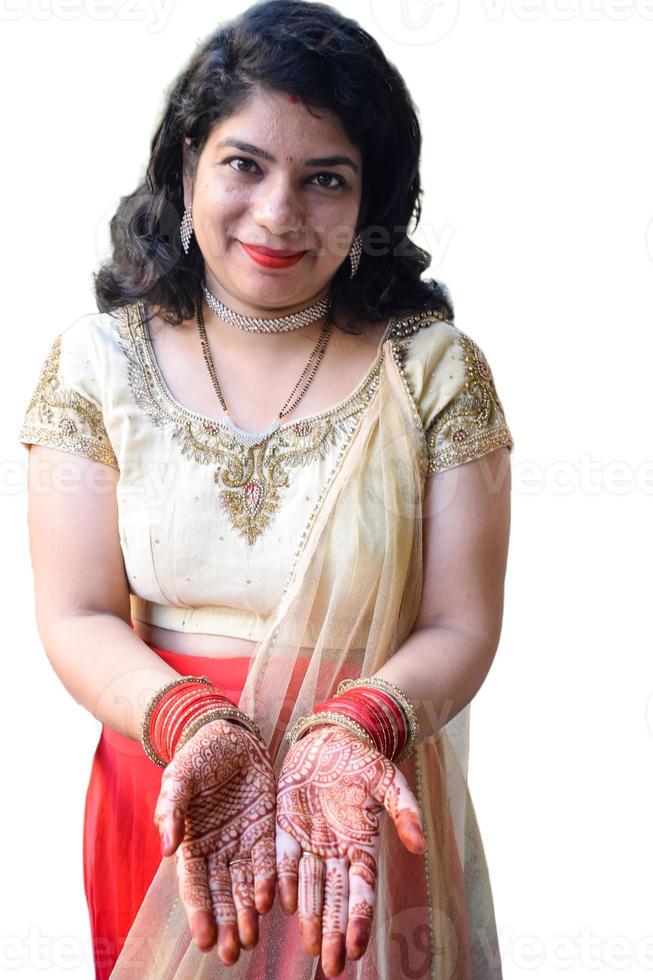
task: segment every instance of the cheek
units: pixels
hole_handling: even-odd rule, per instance
[[[334,194],[334,199],[330,201],[316,198],[307,202],[307,214],[313,223],[328,231],[334,229],[344,233],[355,226],[359,209],[359,204],[353,196],[349,195],[336,199]]]
[[[201,188],[194,200],[194,225],[196,229],[199,225],[205,241],[215,243],[222,242],[232,237],[231,231],[242,218],[243,213],[248,210],[248,202],[242,192],[234,193],[227,193],[224,188],[219,188],[214,185],[208,185]]]
[[[310,217],[309,224],[315,231],[323,251],[323,256],[327,261],[338,262],[347,257],[358,214],[358,208],[349,201],[336,208],[332,206],[328,208],[324,207],[317,209]]]
[[[250,194],[243,186],[227,182],[207,181],[201,188],[199,196],[199,204],[203,210],[213,215],[226,214],[236,210],[240,210],[250,205]]]

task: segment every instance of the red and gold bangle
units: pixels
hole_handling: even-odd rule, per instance
[[[357,692],[358,696],[354,698],[346,694],[341,696],[337,699],[341,706],[338,710],[343,710],[343,706],[348,706],[353,713],[356,720],[371,733],[381,753],[391,758],[397,740],[395,731],[389,718],[375,702],[364,697],[362,692]]]
[[[173,757],[176,744],[182,732],[189,723],[200,714],[212,708],[231,704],[233,702],[218,692],[214,695],[210,692],[194,695],[191,699],[187,699],[179,711],[176,711],[174,716],[160,738],[159,743],[164,751],[161,754],[169,758]]]
[[[300,718],[285,736],[286,740],[292,745],[304,734],[314,726],[334,723],[347,729],[364,742],[371,748],[378,748],[367,731],[349,717],[339,712],[329,710],[311,714]]]
[[[313,713],[320,714],[329,711],[336,711],[344,715],[362,727],[372,738],[376,746],[381,752],[388,748],[388,737],[379,724],[378,717],[372,713],[368,705],[361,703],[357,704],[352,700],[347,700],[343,698],[334,698],[322,703],[315,708]]]
[[[385,693],[378,689],[366,689],[361,686],[360,690],[365,690],[369,693],[373,693],[373,695],[392,715],[398,728],[403,741],[405,741],[407,736],[407,729],[406,720],[402,710],[398,703]]]
[[[180,750],[201,727],[213,720],[225,719],[243,727],[263,744],[264,740],[258,727],[252,719],[231,702],[221,707],[212,709],[203,713],[186,726],[175,745],[174,755]]]
[[[340,695],[339,698],[352,698],[354,704],[368,705],[384,740],[384,747],[380,750],[390,758],[394,758],[400,749],[405,743],[405,739],[399,729],[394,716],[377,696],[378,692],[360,687],[353,698],[348,692]]]
[[[317,725],[331,722],[346,727],[392,761],[399,764],[412,753],[419,734],[419,724],[414,707],[404,693],[392,683],[376,677],[342,681],[338,688],[336,696],[319,703],[311,714],[300,718],[286,736],[287,741],[292,745],[304,734]]]
[[[244,713],[206,677],[185,676],[168,683],[158,690],[148,703],[141,726],[141,744],[148,757],[159,766],[165,768],[178,750],[203,724],[218,717],[225,718],[243,726],[263,743],[260,731],[253,721]]]
[[[169,763],[161,758],[151,742],[150,733],[164,704],[164,699],[178,688],[185,689],[192,685],[198,687],[203,684],[212,686],[211,682],[206,676],[198,677],[187,675],[176,679],[162,686],[149,700],[141,723],[141,744],[147,756],[159,766],[164,767]]]
[[[215,688],[188,690],[175,697],[171,696],[169,701],[164,701],[164,706],[150,726],[150,740],[153,748],[161,758],[171,759],[173,754],[176,741],[185,723],[203,708],[216,702],[224,704],[224,699]],[[178,700],[183,702],[181,706],[178,705]]]
[[[396,761],[398,764],[411,755],[419,738],[420,730],[416,710],[409,698],[393,683],[376,676],[371,676],[366,678],[360,678],[355,680],[349,679],[343,681],[339,684],[337,693],[342,693],[358,686],[369,686],[377,688],[380,692],[384,692],[395,704],[399,706],[404,716],[408,733],[405,747]]]
[[[384,706],[377,696],[379,692],[371,688],[360,688],[353,692],[345,692],[316,706],[315,711],[334,710],[345,711],[351,715],[368,731],[375,741],[377,749],[389,758],[394,758],[401,750],[406,742],[403,736],[404,725],[398,726],[394,714],[383,710]]]
[[[148,726],[151,733],[157,732],[161,726],[161,719],[165,719],[167,712],[163,710],[169,697],[174,697],[175,702],[189,696],[194,697],[198,690],[206,690],[205,684],[211,686],[208,678],[199,678],[187,677],[176,682],[172,682],[156,693],[147,708],[150,712]],[[153,748],[152,738],[149,742]],[[174,690],[174,695],[169,694]]]
[[[161,715],[159,724],[156,724],[160,716],[156,716],[152,719],[151,726],[156,733],[156,740],[161,746],[164,751],[160,754],[170,757],[169,740],[170,735],[178,721],[196,701],[199,689],[191,687],[178,693],[174,704],[170,706],[169,710]],[[204,696],[208,696],[210,691],[200,691]]]

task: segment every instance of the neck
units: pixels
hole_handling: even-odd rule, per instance
[[[278,360],[285,361],[289,358],[307,356],[316,342],[326,322],[326,315],[308,324],[285,332],[262,332],[248,331],[223,320],[211,310],[204,298],[202,308],[205,330],[210,343],[215,350],[220,349],[225,352],[231,352],[237,357],[255,361],[260,358],[262,364],[269,366]],[[334,313],[332,309],[330,319],[334,320]],[[249,312],[244,315],[259,315]]]
[[[314,295],[292,304],[286,304],[274,306],[257,304],[257,302],[232,295],[219,284],[211,275],[207,275],[203,284],[204,298],[210,309],[221,303],[229,312],[239,316],[259,320],[278,321],[278,325],[271,323],[267,329],[265,323],[248,325],[250,332],[274,332],[286,326],[283,320],[296,314],[301,314],[305,311],[310,315],[311,308],[320,305],[324,306],[329,297],[330,283]],[[243,324],[230,323],[230,317],[225,313],[225,317],[220,317],[220,311],[214,308],[213,312],[227,323],[247,329]]]

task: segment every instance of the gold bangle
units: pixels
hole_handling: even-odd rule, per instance
[[[243,726],[264,745],[264,740],[258,727],[251,718],[234,705],[227,706],[210,710],[192,721],[183,729],[175,748],[174,755],[187,743],[200,728],[211,721],[222,719],[227,720],[231,719],[241,722]]]
[[[353,687],[360,686],[370,686],[379,688],[397,701],[402,709],[409,725],[409,732],[407,742],[403,750],[394,762],[397,766],[412,754],[420,732],[419,723],[415,709],[409,698],[393,683],[375,676],[371,676],[366,678],[350,679],[343,680],[338,686],[337,695]]]
[[[377,747],[372,739],[364,729],[359,724],[348,717],[337,712],[327,710],[319,712],[300,718],[285,736],[290,745],[295,744],[308,728],[320,722],[324,719],[347,729],[376,751],[378,751]]]
[[[154,709],[165,694],[177,686],[192,681],[199,683],[204,683],[210,686],[214,686],[207,676],[185,675],[167,683],[157,690],[153,696],[149,699],[141,725],[141,744],[147,756],[160,767],[164,768],[169,764],[154,751],[151,743],[149,733],[149,725]]]

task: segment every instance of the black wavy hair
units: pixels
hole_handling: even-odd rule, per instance
[[[331,110],[336,114],[351,143],[360,150],[363,166],[363,187],[357,230],[363,237],[363,251],[355,278],[349,279],[350,263],[345,256],[330,285],[334,308],[346,311],[352,319],[338,327],[353,331],[355,320],[377,321],[423,309],[435,309],[453,320],[453,306],[446,286],[432,279],[420,279],[431,262],[431,255],[407,237],[411,220],[416,228],[421,215],[420,157],[422,137],[416,107],[398,70],[386,58],[377,42],[354,21],[325,3],[302,0],[262,0],[213,32],[200,46],[167,91],[164,113],[151,141],[151,153],[144,180],[132,193],[122,197],[110,224],[112,256],[93,276],[97,308],[103,313],[139,300],[157,309],[158,314],[173,326],[193,317],[196,303],[201,301],[204,261],[193,235],[188,255],[182,250],[179,225],[184,211],[182,172],[182,141],[189,137],[196,162],[213,127],[243,107],[257,85],[297,96],[308,107]]]

